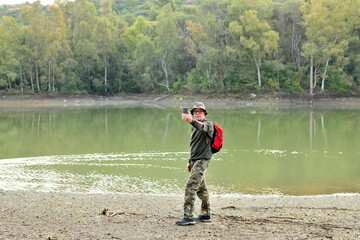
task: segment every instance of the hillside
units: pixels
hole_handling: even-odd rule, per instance
[[[23,4],[1,5],[0,8],[0,19],[4,16],[10,16],[14,18],[17,22],[20,22],[20,8],[24,6],[31,5],[31,4],[27,2]],[[42,9],[42,11],[46,9],[46,6],[42,6],[41,11]]]
[[[0,19],[3,16],[10,16],[16,19],[20,18],[19,17],[19,10],[22,6],[27,5],[29,4],[27,3],[23,4],[19,4],[9,5],[1,5],[0,8]]]
[[[112,0],[112,6],[113,10],[118,14],[116,15],[132,14],[136,16],[148,16],[151,8],[154,5],[162,5],[171,1],[149,0],[134,0],[130,1],[126,0]],[[29,3],[23,3],[25,4],[3,5],[0,6],[0,18],[3,16],[11,16],[17,20],[19,19],[19,9],[25,5],[29,5]],[[178,6],[191,4],[198,5],[200,4],[202,0],[174,0],[174,3]],[[97,10],[100,6],[101,0],[87,0],[93,3]]]

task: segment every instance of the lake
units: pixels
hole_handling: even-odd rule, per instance
[[[116,107],[70,110],[0,111],[0,189],[71,192],[114,193],[183,194],[188,174],[185,169],[189,153],[190,125],[181,120],[181,110],[168,109],[142,106],[121,106]],[[222,150],[213,156],[205,178],[211,195],[320,195],[340,193],[360,193],[360,112],[355,110],[337,110],[304,108],[298,108],[265,110],[267,109],[245,108],[234,110],[209,110],[207,117],[220,125],[224,132],[224,145]]]

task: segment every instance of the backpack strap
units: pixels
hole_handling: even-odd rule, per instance
[[[210,139],[210,143],[211,145],[211,141],[212,141],[215,130],[214,123],[210,120],[206,120],[209,121],[212,125],[213,130],[212,134],[210,133],[205,132],[205,135]]]

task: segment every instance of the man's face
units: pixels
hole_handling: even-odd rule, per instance
[[[193,113],[195,120],[199,121],[203,121],[205,118],[205,111],[202,109],[197,108],[195,109],[194,109]]]

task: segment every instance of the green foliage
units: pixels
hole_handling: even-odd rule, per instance
[[[63,84],[61,84],[61,86],[60,91],[62,92],[69,93],[73,90],[76,89],[76,81],[77,77],[75,73],[73,71],[70,76],[65,80]]]
[[[0,88],[3,88],[7,86],[8,84],[6,80],[7,79],[1,78],[0,79]]]
[[[177,7],[174,1],[175,0],[153,0],[154,5],[159,9],[160,9],[166,6],[167,5],[169,5],[171,7],[172,11],[174,11],[178,8]]]
[[[197,69],[194,69],[191,73],[187,73],[186,78],[186,82],[185,88],[188,89],[189,92],[195,93],[202,92],[206,92],[207,90],[206,83],[207,81],[205,77],[201,74],[199,72]]]
[[[302,9],[306,31],[307,40],[303,46],[303,56],[310,60],[310,69],[315,69],[316,72],[322,71],[323,82],[325,81],[329,65],[335,65],[336,68],[344,68],[348,63],[348,59],[345,58],[345,52],[348,48],[349,42],[353,39],[354,27],[355,22],[359,23],[358,17],[352,16],[353,8],[360,8],[360,1],[345,0],[343,4],[338,4],[338,1],[332,0],[327,0],[315,1],[313,0],[303,5]],[[314,72],[313,76],[310,72],[310,92],[312,93],[313,80],[316,77]],[[343,92],[345,87],[338,88]]]
[[[291,93],[302,92],[303,90],[301,87],[301,79],[299,75],[300,75],[299,73],[295,73],[291,71],[287,71],[284,75],[281,86],[287,92]]]
[[[6,5],[2,5],[1,7],[0,5],[0,18],[4,16],[14,17],[12,18],[16,19],[19,19],[19,11],[20,5],[15,5],[10,6]]]
[[[217,92],[228,92],[239,93],[284,91],[292,93],[308,92],[311,71],[315,92],[328,91],[336,93],[360,93],[360,46],[359,33],[360,19],[356,11],[360,6],[360,1],[344,0],[341,5],[335,0],[290,0],[274,2],[270,0],[204,0],[192,1],[170,0],[76,0],[74,1],[59,1],[53,6],[41,6],[39,1],[34,3],[14,6],[1,6],[0,14],[0,89],[13,93],[50,91],[71,93],[120,94],[144,92],[200,92],[204,93]]]
[[[329,86],[329,90],[333,93],[339,93],[344,94],[349,93],[350,90],[353,84],[353,80],[352,77],[347,76],[347,74],[341,71],[337,71],[337,72],[333,74],[328,78],[328,82],[327,83]]]
[[[120,15],[131,14],[135,16],[149,16],[150,5],[151,5],[149,1],[147,0],[130,0],[132,1],[126,0],[113,0],[113,8],[117,15]]]
[[[172,88],[171,91],[172,94],[175,94],[187,91],[187,90],[184,86],[186,85],[186,81],[181,77],[183,76],[177,76],[177,81],[174,82],[176,83],[174,83]]]

